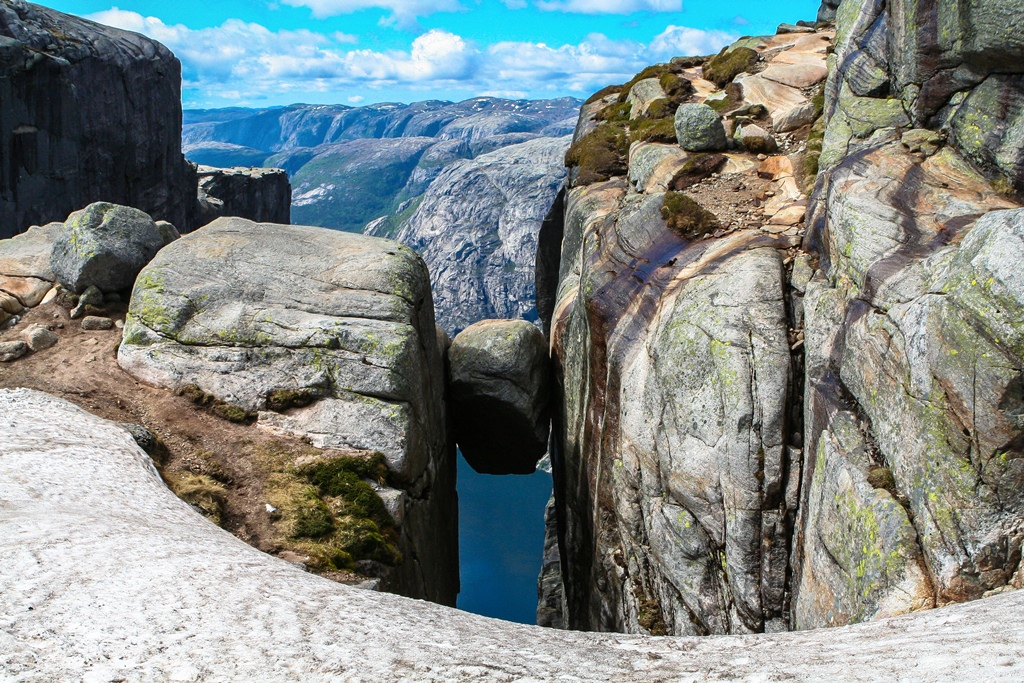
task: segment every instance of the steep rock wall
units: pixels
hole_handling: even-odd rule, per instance
[[[741,39],[757,55],[722,93],[693,69],[658,67],[691,81],[689,100],[713,104],[730,134],[754,119],[788,154],[753,161],[731,148],[702,176],[692,155],[666,144],[635,139],[644,118],[624,120],[625,91],[593,99],[582,110],[562,220],[549,220],[549,234],[563,233],[550,339],[561,392],[552,455],[565,626],[653,633],[728,633],[838,625],[905,613],[1021,587],[1024,518],[1021,401],[1022,350],[1016,329],[1024,304],[1018,271],[1021,247],[1018,37],[1003,29],[1020,3],[854,2],[824,4],[839,17],[833,47],[828,32]],[[704,232],[680,235],[664,192],[683,190],[717,222]],[[560,605],[553,571],[542,581],[542,604]],[[551,240],[541,240],[542,281],[551,281]],[[620,165],[598,165],[592,152],[602,144],[604,155],[622,154]],[[814,73],[824,74],[827,53],[828,79],[815,101]],[[537,299],[549,310],[553,287],[547,283]]]
[[[250,175],[241,188],[236,175],[228,172],[214,182],[207,171],[199,189],[196,168],[182,156],[181,65],[165,46],[138,34],[111,28],[19,0],[0,4],[0,190],[0,239],[24,232],[30,225],[62,221],[72,212],[98,200],[136,207],[187,232],[221,215],[288,223],[290,188],[283,174]]]
[[[0,96],[0,135],[4,152],[0,161],[0,239],[23,231],[30,225],[63,220],[73,211],[97,200],[133,206],[183,229],[191,229],[196,184],[195,171],[181,154],[180,62],[161,44],[139,35],[107,27],[17,0],[0,4]]]

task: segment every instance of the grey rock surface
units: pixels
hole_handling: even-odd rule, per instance
[[[565,178],[563,159],[569,138],[542,138],[488,153],[470,160],[458,161],[444,169],[431,184],[418,207],[394,237],[421,253],[431,272],[438,323],[452,334],[479,320],[492,318],[537,320],[534,283],[534,264],[540,227]]]
[[[428,276],[423,261],[408,248],[395,242],[312,227],[262,224],[235,218],[222,218],[164,248],[139,276],[132,297],[118,358],[120,366],[141,381],[174,390],[193,385],[222,401],[259,415],[257,427],[305,438],[317,448],[348,447],[382,451],[393,474],[407,494],[399,550],[417,561],[402,563],[386,581],[388,588],[411,596],[452,603],[457,592],[454,452],[445,430],[443,350],[438,348]],[[282,392],[297,392],[314,400],[309,406],[271,411],[271,399]]]
[[[80,293],[91,287],[96,287],[103,291],[114,292],[131,287],[140,271],[164,245],[164,237],[150,216],[140,210],[103,202],[98,202],[71,214],[64,223],[64,228],[55,239],[51,256],[51,266],[57,280],[70,291]]]
[[[6,342],[0,342],[0,362],[11,362],[25,355],[30,350],[25,341],[8,341]]]
[[[22,232],[31,225],[60,220],[91,202],[103,200],[134,206],[158,218],[190,229],[196,186],[194,171],[181,154],[181,64],[163,45],[141,35],[107,27],[19,0],[0,4],[0,102],[0,136],[7,150],[0,175],[0,239]]]
[[[467,327],[454,338],[448,351],[450,406],[455,439],[468,463],[478,472],[488,474],[529,474],[535,470],[538,462],[547,450],[550,418],[548,407],[551,388],[547,344],[543,334],[535,325],[523,320],[485,320]]]
[[[109,318],[97,316],[85,316],[81,322],[81,329],[88,331],[101,331],[113,329],[114,325],[114,321]]]
[[[716,112],[709,105],[688,103],[680,106],[677,110],[675,116],[675,128],[679,146],[689,152],[723,151],[727,148],[727,139],[721,120]]]

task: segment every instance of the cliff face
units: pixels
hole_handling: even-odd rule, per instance
[[[432,181],[414,212],[395,234],[395,238],[417,250],[423,257],[431,271],[439,324],[452,333],[488,317],[538,320],[534,300],[534,265],[539,227],[565,176],[563,159],[569,138],[542,138],[500,149],[449,165]]]
[[[97,200],[132,205],[184,229],[190,229],[196,184],[195,172],[181,154],[180,63],[167,48],[142,36],[99,25],[17,0],[0,4],[0,96],[0,134],[5,151],[0,163],[0,239],[23,231],[30,225],[65,219],[69,213]]]
[[[679,59],[584,107],[569,158],[573,164],[564,210],[546,222],[538,257],[539,309],[551,309],[551,345],[561,386],[552,455],[566,625],[573,628],[680,634],[739,633],[844,624],[912,611],[1020,587],[1024,515],[1020,381],[1024,355],[1016,330],[1024,299],[1019,283],[1022,213],[1013,192],[1020,187],[1018,37],[1002,29],[1020,3],[974,3],[955,12],[942,2],[846,2],[839,6],[836,33],[799,27],[773,37],[744,39],[701,69]],[[720,157],[681,151],[663,113],[632,115],[638,101],[655,113],[685,102],[708,102],[718,111],[730,139]],[[558,600],[548,571],[541,602],[557,606]]]
[[[212,205],[197,202],[197,170],[181,154],[182,119],[180,93],[181,63],[164,46],[140,35],[107,27],[19,0],[0,4],[0,139],[3,143],[0,165],[0,239],[18,234],[32,225],[64,220],[71,212],[98,200],[136,207],[187,232],[220,214]],[[203,199],[216,198],[235,215],[252,219],[288,222],[288,206],[277,195],[287,188],[287,178],[249,178],[247,191],[239,194],[237,187],[219,183],[217,194],[206,187]]]

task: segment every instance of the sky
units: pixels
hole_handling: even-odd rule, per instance
[[[235,106],[264,107],[297,103],[354,105],[439,99],[455,101],[487,95],[511,98],[550,98],[566,96],[585,97],[606,85],[625,82],[647,65],[679,56],[713,53],[743,35],[771,34],[779,23],[814,18],[820,0],[628,0],[36,0],[49,7],[150,36],[171,48],[183,64],[183,104],[187,109]]]

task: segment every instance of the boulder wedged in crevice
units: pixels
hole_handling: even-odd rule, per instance
[[[520,320],[485,320],[469,326],[456,336],[448,350],[450,406],[455,439],[468,463],[478,472],[485,474],[531,474],[547,450],[550,420],[549,411],[550,378],[547,345],[543,335],[534,324]]]

